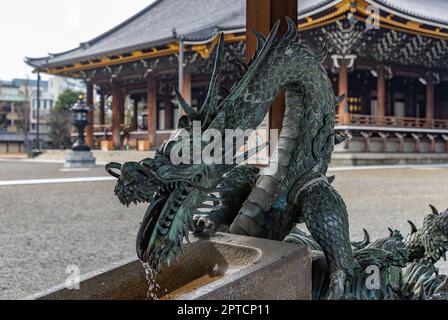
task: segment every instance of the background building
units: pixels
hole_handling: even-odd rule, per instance
[[[31,149],[36,147],[38,114],[37,85],[37,80],[23,79],[13,79],[10,81],[0,81],[0,153],[11,153],[26,152],[26,146]],[[48,117],[57,100],[60,93],[67,89],[78,91],[85,91],[85,86],[81,81],[67,78],[57,77],[52,77],[48,80],[41,80],[40,85],[39,134],[40,146],[44,149],[50,147],[50,140],[49,135],[50,129],[47,124]],[[29,143],[24,143],[26,139]]]
[[[345,133],[350,139],[336,150],[340,153],[359,153],[374,154],[397,153],[396,161],[408,157],[448,161],[448,28],[448,2],[440,0],[417,1],[413,0],[302,0],[298,2],[298,27],[302,42],[317,52],[326,44],[329,52],[324,64],[330,75],[336,93],[348,95],[338,108],[336,129]],[[87,100],[93,105],[94,89],[100,94],[98,122],[94,123],[94,113],[90,114],[91,124],[88,135],[90,145],[99,147],[101,140],[116,149],[121,149],[126,141],[132,146],[157,147],[176,126],[179,110],[173,99],[173,85],[181,87],[184,97],[194,106],[200,105],[204,100],[213,66],[213,57],[219,33],[225,33],[227,59],[246,60],[246,0],[197,0],[193,1],[159,0],[118,26],[70,51],[42,58],[28,58],[27,63],[42,72],[84,80],[87,84]],[[230,87],[237,77],[237,68],[229,63],[222,79],[225,87]],[[112,118],[110,123],[104,122],[108,99],[111,106]],[[271,126],[280,117],[282,110],[276,109],[271,112]],[[124,106],[130,99],[134,104],[133,115],[126,114]],[[138,125],[141,118],[146,119],[147,126]]]
[[[16,153],[23,152],[24,146],[23,147],[24,137],[21,131],[19,122],[23,121],[23,115],[19,115],[21,107],[25,104],[25,99],[18,87],[9,83],[0,82],[0,153]]]

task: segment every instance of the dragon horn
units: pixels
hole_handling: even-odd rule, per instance
[[[439,212],[434,206],[430,204],[429,206],[431,209],[433,214],[438,215],[439,213]]]
[[[219,39],[217,51],[214,68],[210,82],[208,91],[207,96],[201,109],[201,113],[209,114],[211,110],[216,107],[217,100],[219,95],[219,82],[222,68],[224,49],[224,35],[225,34],[221,33]]]
[[[297,27],[295,23],[291,18],[287,16],[286,19],[288,29],[285,36],[288,39],[293,39],[298,35],[298,31]]]
[[[193,120],[195,120],[199,117],[199,113],[190,106],[185,100],[177,87],[178,86],[173,85],[174,90],[175,92],[176,98],[179,103],[179,104],[188,116],[190,118]]]
[[[408,220],[406,221],[410,224],[411,228],[411,234],[412,234],[416,233],[418,229],[417,228],[414,223],[410,220]]]

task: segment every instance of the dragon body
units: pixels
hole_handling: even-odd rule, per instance
[[[111,163],[106,166],[107,171],[118,179],[114,192],[124,205],[141,202],[150,203],[137,234],[137,254],[141,260],[157,270],[165,263],[170,264],[181,252],[190,230],[197,232],[221,228],[232,233],[292,242],[304,240],[294,227],[298,222],[304,222],[311,234],[307,243],[323,253],[328,281],[319,290],[319,298],[339,299],[347,294],[347,283],[354,283],[357,267],[349,237],[349,228],[347,210],[341,197],[331,185],[333,179],[326,176],[334,146],[343,139],[334,133],[335,110],[342,98],[335,97],[329,78],[322,64],[327,50],[317,55],[299,43],[297,27],[287,18],[288,32],[277,38],[278,21],[267,38],[257,33],[258,49],[250,64],[237,63],[243,74],[225,97],[221,94],[220,83],[224,42],[222,35],[217,48],[215,65],[207,97],[199,110],[193,109],[175,88],[179,104],[187,114],[179,120],[179,128],[157,151],[154,158],[121,164]],[[261,123],[281,90],[286,91],[286,109],[278,142],[268,167],[261,170],[233,161],[241,146],[234,142],[230,145],[214,144],[213,155],[227,159],[224,163],[200,161],[174,163],[173,158],[193,159],[202,150],[209,148],[211,138],[206,135],[192,142],[185,137],[195,136],[198,123],[202,131],[214,131],[224,136],[228,130],[243,132],[256,129]],[[247,159],[252,151],[243,154]]]

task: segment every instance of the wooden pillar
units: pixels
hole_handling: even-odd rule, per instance
[[[434,118],[434,79],[431,75],[426,78],[427,83],[426,88],[426,120],[427,126],[432,126],[432,125]]]
[[[182,95],[186,102],[191,105],[191,73],[187,71],[189,70],[184,70],[183,76],[182,87]],[[181,107],[179,110],[179,118],[186,114],[185,113],[184,111]],[[178,121],[178,119],[174,119],[174,121]]]
[[[340,120],[341,124],[346,124],[349,122],[348,117],[349,116],[348,111],[347,101],[348,95],[348,71],[347,62],[345,59],[341,59],[340,62],[338,85],[338,90],[339,96],[344,95],[345,95],[345,99],[340,102],[338,109],[338,113]]]
[[[157,116],[157,84],[156,79],[152,77],[148,77],[147,84],[147,121],[148,121],[147,125],[149,145],[149,148],[153,148],[157,147],[156,144]]]
[[[106,98],[104,94],[102,93],[100,94],[99,111],[99,124],[101,125],[105,125],[105,98]]]
[[[121,149],[121,122],[122,94],[119,82],[114,79],[112,83],[112,136],[114,149],[117,150]]]
[[[86,102],[90,109],[87,116],[88,120],[88,124],[86,132],[86,144],[91,148],[95,147],[94,146],[94,97],[93,84],[89,82],[87,83],[86,98]]]
[[[125,106],[126,98],[127,94],[122,90],[121,92],[120,107],[120,125],[123,125],[125,122]]]
[[[287,30],[287,26],[285,18],[287,16],[297,23],[298,8],[298,4],[297,0],[247,0],[246,12],[247,16],[246,35],[246,54],[248,62],[253,56],[256,49],[256,39],[251,30],[255,30],[267,36],[271,30],[276,20],[280,19],[281,23],[279,31],[279,34],[284,34]],[[285,110],[285,96],[284,92],[281,92],[272,106],[270,116],[270,129],[281,129],[283,117]]]
[[[376,119],[376,124],[382,124],[382,121],[386,114],[386,90],[385,71],[384,67],[380,66],[378,70],[377,85],[377,106]]]
[[[133,99],[133,108],[132,125],[132,130],[134,131],[138,130],[138,107],[139,103],[138,96],[134,96]]]

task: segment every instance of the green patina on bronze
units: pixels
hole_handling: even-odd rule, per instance
[[[183,243],[190,230],[197,232],[217,229],[245,235],[305,244],[316,250],[322,251],[325,257],[325,269],[315,286],[314,297],[336,299],[345,297],[366,298],[359,280],[368,262],[380,264],[382,277],[392,278],[397,275],[393,266],[404,267],[408,261],[398,240],[392,237],[374,245],[355,244],[354,252],[350,242],[347,210],[341,197],[331,185],[333,178],[327,178],[326,174],[335,144],[344,139],[334,133],[335,110],[342,98],[335,97],[327,74],[322,65],[327,50],[317,55],[299,43],[297,28],[291,20],[287,19],[289,30],[283,37],[277,37],[278,21],[266,39],[257,33],[258,49],[252,61],[247,65],[241,62],[236,62],[241,70],[241,77],[227,95],[223,97],[220,82],[224,42],[221,36],[216,55],[216,62],[207,97],[201,110],[191,108],[176,89],[179,104],[187,114],[179,120],[179,130],[158,149],[154,158],[121,164],[111,163],[106,166],[107,171],[119,179],[114,192],[124,205],[141,202],[150,203],[137,236],[137,252],[140,259],[159,270],[165,262],[169,265],[182,250]],[[203,131],[214,129],[225,135],[225,129],[254,130],[261,124],[280,90],[286,90],[286,110],[276,152],[268,167],[260,171],[249,166],[230,164],[186,164],[174,165],[171,160],[172,150],[182,150],[183,133],[193,134],[193,122],[200,121]],[[294,226],[301,221],[305,223],[311,235],[304,234]],[[233,156],[237,150],[226,150],[223,145],[223,159],[230,151]],[[210,142],[201,141],[200,150]],[[381,294],[388,297],[393,294]],[[369,298],[381,298],[375,295]]]

